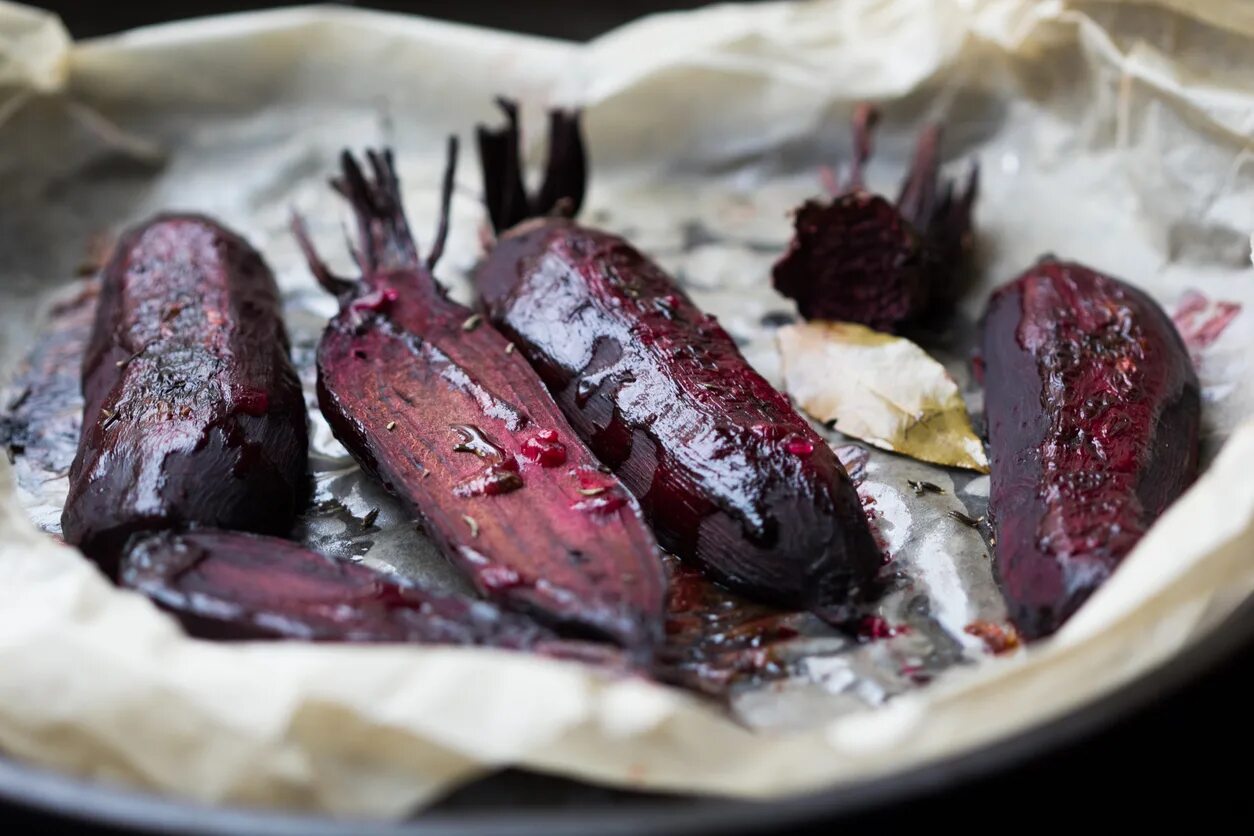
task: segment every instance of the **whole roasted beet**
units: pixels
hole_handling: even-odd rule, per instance
[[[661,269],[619,237],[558,218],[529,220],[504,232],[476,274],[476,285],[488,316],[540,373],[575,429],[639,498],[663,544],[685,559],[694,560],[717,579],[751,595],[789,606],[829,606],[843,603],[866,587],[882,563],[855,491],[832,450],[745,359],[715,319],[702,313]],[[582,189],[581,177],[557,178],[571,188]],[[510,110],[505,135],[517,135]],[[563,166],[551,162],[547,181]],[[582,171],[582,148],[572,153]],[[503,192],[485,184],[488,197]]]
[[[1185,346],[1164,311],[1142,291],[1076,263],[1043,261],[994,293],[984,322],[983,349],[985,398],[991,450],[990,514],[996,529],[996,566],[1016,627],[1029,640],[1054,632],[1114,570],[1158,515],[1192,482],[1198,465],[1199,386]]]
[[[351,203],[360,224],[360,283],[332,276],[297,226],[312,267],[322,284],[341,299],[341,312],[330,322],[317,351],[320,406],[335,433],[360,463],[409,507],[448,556],[491,599],[567,630],[610,638],[635,651],[648,652],[662,635],[665,577],[657,547],[634,499],[579,440],[534,372],[504,338],[469,310],[451,300],[429,271],[442,250],[456,146],[451,146],[440,233],[425,264],[420,260],[401,208],[399,189],[390,154],[370,154],[372,176],[368,179],[348,153],[343,157],[343,176],[335,184]]]
[[[804,318],[857,322],[882,331],[896,331],[951,303],[958,294],[960,272],[972,246],[971,213],[978,190],[978,169],[973,167],[965,185],[957,191],[953,182],[938,177],[940,128],[934,125],[924,130],[918,141],[914,161],[895,204],[863,187],[862,168],[871,153],[871,132],[878,117],[873,109],[863,106],[856,111],[854,126],[856,154],[847,183],[832,183],[833,199],[829,202],[807,201],[794,214],[795,235],[786,253],[773,267],[773,284],[780,293],[795,300]]]
[[[214,639],[275,638],[356,642],[410,642],[546,650],[568,656],[606,657],[604,652],[576,643],[562,642],[554,633],[522,615],[504,612],[488,602],[457,595],[435,593],[398,581],[359,564],[328,557],[285,540],[233,532],[206,530],[183,533],[164,532],[139,540],[121,561],[121,585],[141,591],[178,617],[190,635]]]
[[[83,362],[84,419],[62,523],[66,538],[111,571],[125,542],[134,532],[200,526],[278,533],[291,527],[306,474],[307,424],[299,380],[288,358],[289,343],[280,315],[277,287],[269,268],[244,239],[202,215],[162,215],[126,233],[104,271],[93,331]]]

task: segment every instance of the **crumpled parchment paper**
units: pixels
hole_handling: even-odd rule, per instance
[[[593,188],[584,218],[623,233],[674,271],[697,302],[718,315],[763,373],[780,380],[769,316],[792,308],[768,289],[768,268],[789,237],[788,209],[819,192],[817,166],[849,158],[847,120],[854,102],[871,98],[885,107],[870,185],[892,189],[920,124],[943,117],[948,159],[979,159],[985,188],[976,209],[981,264],[954,335],[932,347],[979,413],[962,352],[990,287],[1015,275],[1044,251],[1084,261],[1146,287],[1170,312],[1192,291],[1246,308],[1212,344],[1196,347],[1204,389],[1205,475],[1154,527],[1111,580],[1054,639],[1009,657],[989,657],[962,625],[1000,612],[982,539],[945,517],[946,502],[978,512],[988,481],[876,451],[867,459],[864,492],[876,501],[880,532],[909,585],[883,606],[895,614],[923,596],[927,630],[810,659],[802,676],[739,696],[729,711],[692,695],[638,680],[613,680],[573,664],[485,650],[268,644],[217,645],[188,639],[143,597],[114,588],[82,556],[35,529],[0,459],[0,751],[68,772],[208,801],[399,817],[457,784],[508,764],[640,788],[766,797],[882,775],[977,747],[1086,704],[1179,652],[1254,591],[1254,382],[1251,378],[1254,195],[1254,16],[1240,0],[1069,3],[1019,0],[829,2],[727,6],[645,19],[583,46],[368,12],[319,7],[203,20],[72,45],[51,15],[0,2],[0,369],[10,369],[30,343],[50,294],[72,277],[90,242],[162,208],[206,210],[245,233],[275,267],[298,333],[331,312],[332,300],[315,295],[286,227],[290,205],[301,208],[330,252],[346,215],[324,182],[341,147],[386,143],[396,147],[414,229],[432,230],[444,135],[493,118],[491,96],[505,92],[522,98],[532,141],[545,104],[583,104],[593,159]],[[438,274],[465,300],[482,217],[476,168],[464,163],[454,204],[453,239]],[[374,502],[321,426],[314,429],[321,487],[354,516]],[[926,688],[881,677],[902,653],[934,661],[946,636],[954,645]],[[904,481],[925,478],[946,488],[945,501],[916,502]],[[410,549],[371,546],[385,564]]]

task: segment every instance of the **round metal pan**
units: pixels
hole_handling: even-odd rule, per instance
[[[1153,741],[1145,747],[1166,761],[1179,754],[1159,739],[1161,717],[1146,716],[1151,707],[1166,705],[1192,723],[1224,710],[1214,705],[1215,692],[1230,694],[1234,706],[1244,692],[1233,688],[1240,668],[1254,658],[1254,601],[1249,601],[1190,649],[1112,693],[1073,712],[986,747],[894,775],[819,792],[760,803],[633,793],[513,772],[477,783],[414,819],[397,823],[343,820],[233,808],[207,807],[64,776],[0,758],[0,821],[8,832],[53,829],[57,832],[104,833],[272,834],[278,836],[330,834],[516,834],[530,836],[636,833],[719,834],[752,833],[804,828],[875,817],[919,815],[924,799],[961,798],[964,805],[974,798],[996,806],[990,796],[1022,783],[1027,769],[1069,750],[1067,765],[1031,775],[1038,794],[1048,797],[1098,776],[1076,774],[1095,752],[1125,745],[1128,739]],[[585,38],[647,11],[700,4],[651,0],[594,4],[575,13],[568,0],[548,0],[520,15],[516,3],[494,0],[451,11],[439,3],[383,1],[356,4],[440,16],[555,36]],[[76,36],[94,35],[161,20],[286,3],[209,1],[180,5],[177,14],[160,4],[124,2],[109,5],[57,3],[40,4],[61,14]],[[1223,686],[1205,693],[1195,683],[1227,668]],[[1140,752],[1124,751],[1119,756],[1135,772]],[[1110,765],[1109,751],[1101,763],[1087,765],[1094,774]],[[1033,815],[1045,819],[1058,814],[1043,804]],[[992,809],[981,809],[970,821],[987,820]],[[1210,717],[1211,729],[1231,721]],[[1126,730],[1118,739],[1110,730],[1115,726]],[[1191,736],[1192,727],[1176,733]]]
[[[1187,685],[1208,674],[1213,675],[1254,647],[1254,601],[1248,601],[1192,648],[1110,694],[1071,713],[991,745],[895,775],[770,802],[751,803],[717,799],[634,794],[514,773],[488,780],[410,821],[391,823],[323,818],[234,808],[213,808],[104,786],[0,760],[0,818],[27,824],[69,826],[76,832],[101,833],[123,832],[295,836],[398,834],[481,836],[500,834],[531,836],[638,833],[723,834],[768,832],[832,823],[870,814],[908,810],[910,803],[940,794],[974,790],[1067,747],[1095,748],[1117,723],[1139,722],[1133,736],[1158,735],[1157,723],[1138,715],[1170,698],[1188,697]],[[1047,777],[1037,790],[1048,797],[1065,786],[1087,783],[1085,776],[1070,773],[1067,780]],[[1130,773],[1139,753],[1125,751]],[[1171,759],[1163,744],[1156,747],[1158,756]],[[1201,704],[1186,708],[1194,713],[1207,709]]]

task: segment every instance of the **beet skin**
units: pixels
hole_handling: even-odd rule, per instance
[[[273,276],[257,252],[245,240],[206,217],[192,215],[163,215],[125,234],[104,271],[93,331],[83,362],[84,418],[78,451],[70,471],[70,490],[62,518],[64,536],[112,573],[120,550],[134,532],[203,526],[282,534],[291,527],[306,475],[307,425],[300,383],[288,357],[289,347]]]
[[[1045,260],[994,293],[985,319],[982,351],[991,458],[990,514],[996,530],[996,567],[1016,626],[1027,639],[1039,638],[1056,630],[1115,569],[1159,514],[1191,483],[1198,465],[1199,385],[1186,349],[1166,313],[1142,291],[1078,264]]]
[[[847,184],[833,183],[831,202],[807,201],[794,213],[795,234],[786,253],[773,268],[773,284],[780,293],[795,300],[804,318],[856,322],[881,331],[897,331],[949,306],[959,293],[961,270],[972,247],[971,212],[979,188],[975,167],[961,190],[939,176],[940,127],[930,125],[920,136],[912,165],[895,203],[864,188],[861,169],[871,153],[871,132],[877,117],[873,108],[859,107],[855,117],[855,161]]]
[[[404,217],[390,155],[372,154],[369,179],[346,153],[343,176],[336,184],[352,205],[360,224],[360,283],[332,276],[300,233],[316,276],[341,299],[341,310],[325,331],[317,353],[319,400],[333,431],[360,463],[423,520],[427,532],[490,600],[576,634],[608,637],[636,652],[647,653],[662,637],[665,573],[655,542],[634,499],[614,476],[606,473],[571,428],[538,378],[518,352],[477,314],[449,299],[429,271],[443,244],[440,233],[425,264],[419,258]],[[452,186],[452,158],[445,193],[445,219]]]
[[[578,433],[641,501],[663,545],[699,565],[717,579],[747,594],[787,606],[822,607],[843,604],[868,586],[882,562],[855,491],[833,451],[777,391],[744,360],[728,333],[695,305],[660,268],[619,237],[552,216],[525,221],[502,234],[474,279],[487,315],[535,367]],[[580,177],[558,178],[560,159],[545,177],[582,189]],[[581,172],[583,152],[570,152]],[[484,184],[489,197],[502,191]]]

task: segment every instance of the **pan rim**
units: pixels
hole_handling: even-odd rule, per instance
[[[1194,643],[1133,680],[1073,710],[986,745],[899,772],[827,789],[765,801],[746,801],[715,797],[688,796],[692,801],[601,803],[552,811],[530,809],[432,813],[397,822],[350,818],[339,819],[271,810],[212,806],[104,784],[25,765],[0,755],[0,804],[81,824],[126,828],[138,833],[251,834],[262,836],[383,835],[415,834],[549,836],[567,834],[648,832],[683,833],[745,833],[866,812],[967,784],[1091,737],[1104,727],[1173,694],[1230,658],[1254,639],[1254,598],[1250,598]]]

